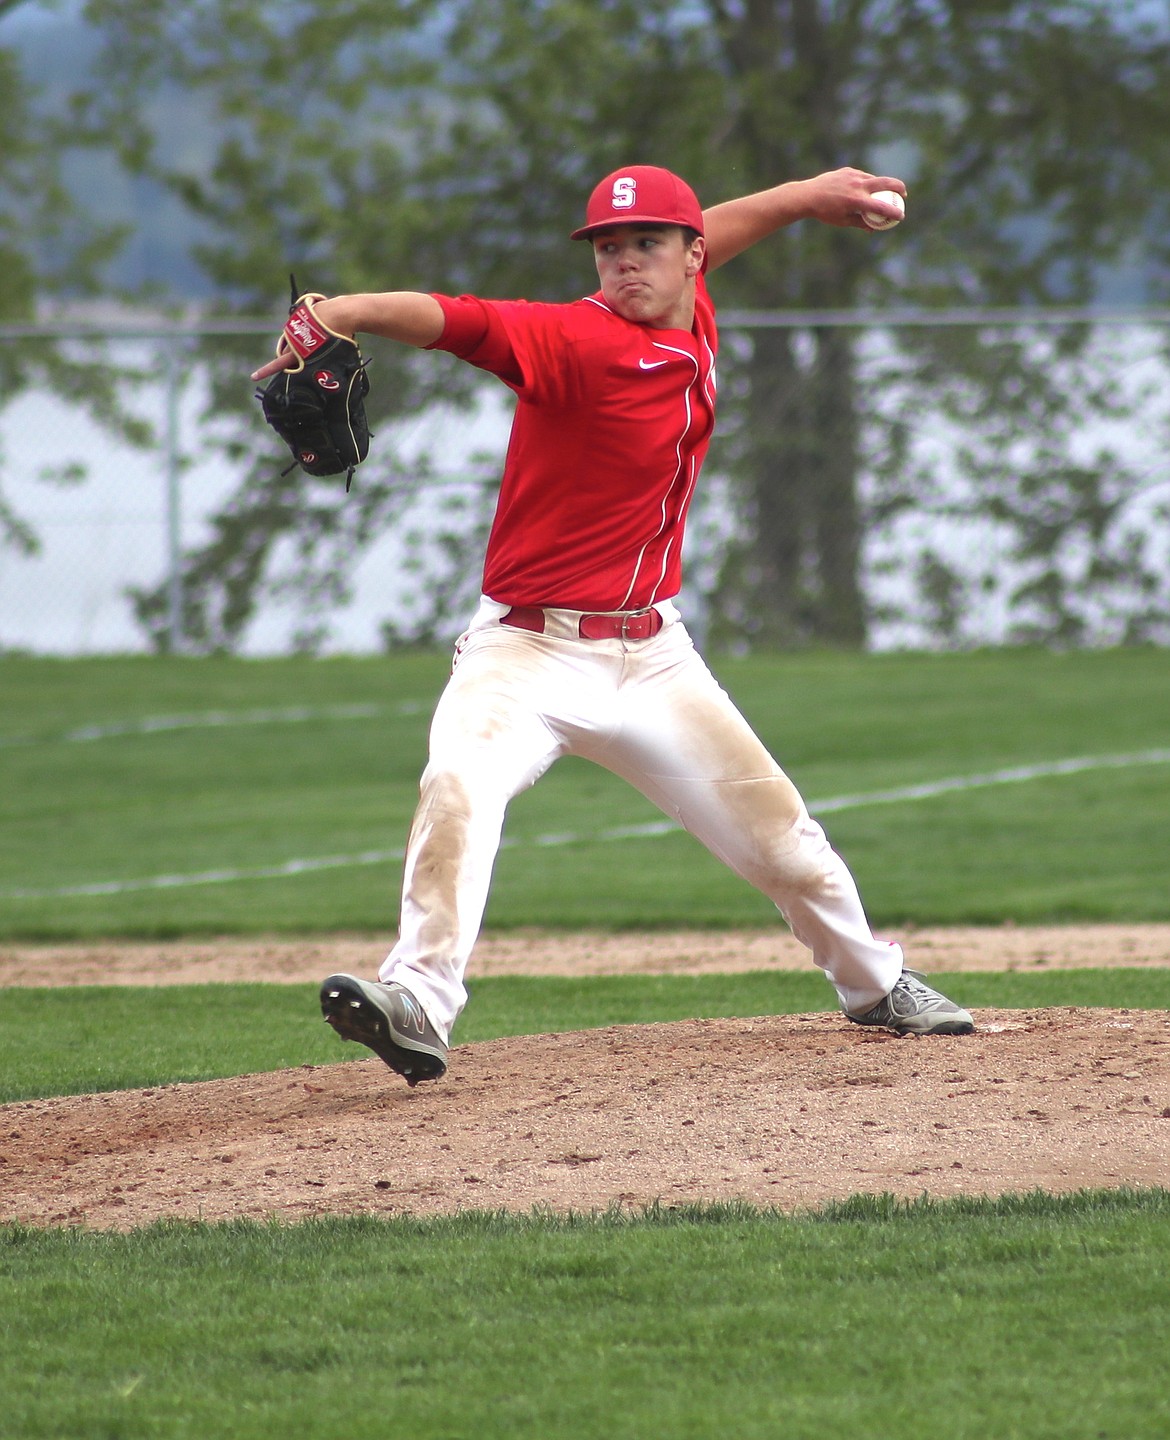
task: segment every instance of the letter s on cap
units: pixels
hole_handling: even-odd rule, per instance
[[[612,205],[614,209],[625,209],[632,208],[636,202],[636,181],[632,176],[618,177],[614,182],[612,190]]]

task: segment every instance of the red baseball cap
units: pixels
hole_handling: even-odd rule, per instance
[[[614,171],[596,186],[588,201],[585,225],[572,232],[571,239],[586,238],[595,232],[619,224],[668,224],[689,227],[703,235],[702,208],[693,190],[682,179],[665,169],[654,166],[635,165]]]

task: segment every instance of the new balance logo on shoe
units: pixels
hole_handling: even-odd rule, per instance
[[[323,982],[320,998],[323,1017],[343,1040],[355,1041],[368,1047],[389,1067],[403,1076],[411,1087],[423,1080],[440,1078],[446,1072],[448,1047],[431,1024],[418,1000],[402,986],[396,983],[368,982],[346,974],[335,974]]]
[[[424,1033],[427,1022],[423,1010],[413,995],[403,989],[399,988],[397,992],[397,1000],[404,1013],[406,1023],[416,1030],[421,1037]]]

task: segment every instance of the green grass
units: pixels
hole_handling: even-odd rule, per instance
[[[424,760],[428,715],[449,667],[446,655],[414,654],[386,658],[270,660],[132,658],[66,661],[0,656],[0,938],[358,930],[384,933],[393,927],[402,865],[391,860],[287,876],[93,895],[15,895],[97,883],[274,867],[291,860],[398,851],[404,842]],[[963,655],[800,655],[715,661],[717,673],[810,801],[1079,756],[1123,754],[1167,746],[1170,650],[1142,649],[1063,654],[1011,650]],[[1170,919],[1170,891],[1164,883],[1165,817],[1170,810],[1170,764],[1147,764],[826,814],[828,831],[853,868],[876,924]],[[588,836],[661,818],[639,794],[598,768],[567,759],[513,804],[488,912],[488,926],[603,927],[764,926],[775,922],[773,907],[683,835],[602,843]],[[87,726],[125,726],[149,717],[217,714],[247,718],[300,706],[314,712],[305,720],[123,733],[85,741],[64,738]],[[584,838],[566,846],[533,845],[540,835],[568,832]],[[341,719],[332,709],[379,706],[377,715]]]
[[[161,988],[0,989],[0,1104],[37,1097],[142,1087],[356,1059],[368,1052],[342,1044],[320,1018],[316,985],[202,985]],[[568,1031],[617,1024],[641,1024],[699,1017],[802,1013],[835,1008],[835,996],[812,966],[807,973],[753,973],[734,975],[567,978],[493,977],[472,984],[472,1000],[455,1030],[456,1045],[508,1035]],[[1096,1005],[1170,1010],[1170,970],[1155,969],[932,976],[954,1000],[971,1007],[1032,1008],[1056,1005]]]
[[[3,1435],[91,1440],[230,1436],[234,1440],[359,1440],[410,1435],[411,1440],[555,1440],[710,1440],[710,1436],[797,1440],[988,1440],[1155,1440],[1170,1429],[1170,1394],[1165,1385],[1166,1294],[1170,1273],[1170,1194],[1153,1191],[902,1204],[878,1196],[798,1218],[734,1207],[566,1218],[468,1214],[440,1221],[318,1220],[296,1224],[158,1225],[127,1235],[0,1228],[0,1383]]]
[[[1164,1383],[1170,1194],[1125,1192],[905,1205],[872,1196],[797,1218],[733,1206],[593,1217],[471,1215],[426,1222],[339,1219],[295,1225],[158,1225],[125,1235],[0,1227],[0,1436],[112,1440],[516,1437],[915,1440],[1142,1440],[1170,1433],[1170,1395]],[[12,898],[10,892],[279,863],[402,846],[424,757],[427,716],[448,668],[444,655],[376,660],[0,660],[0,938],[392,930],[401,867],[390,862],[260,880],[77,897]],[[718,662],[720,676],[810,800],[1020,765],[1165,747],[1170,652],[1135,650],[1065,655],[1008,651],[967,656],[803,656]],[[1170,765],[1044,780],[827,815],[828,830],[854,868],[876,923],[1170,918],[1164,859]],[[150,1085],[354,1058],[320,1021],[314,986],[260,985],[0,991],[1,1099]],[[774,925],[773,910],[682,835],[503,851],[488,919],[495,926],[616,927]],[[831,989],[813,969],[804,974],[476,980],[455,1041],[608,1024],[833,1008]],[[1170,1009],[1170,971],[1028,973],[935,977],[966,1006],[1108,1005]],[[521,843],[548,832],[590,833],[658,818],[639,796],[599,770],[566,761],[512,807],[508,836]],[[239,717],[301,705],[313,718],[64,740],[78,728],[216,711]],[[343,704],[380,707],[363,720],[328,713]]]

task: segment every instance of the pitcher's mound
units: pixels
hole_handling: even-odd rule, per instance
[[[738,1200],[791,1209],[863,1192],[916,1196],[1170,1184],[1170,1029],[1162,1013],[1066,1008],[1035,1011],[979,1011],[973,1037],[910,1039],[852,1026],[835,1014],[692,1021],[500,1040],[455,1048],[448,1078],[411,1089],[375,1059],[150,1090],[19,1103],[0,1108],[0,1173],[4,1180],[3,1219],[124,1229],[159,1218],[298,1217],[325,1214],[425,1215],[470,1208],[526,1211],[537,1205],[580,1210]]]

